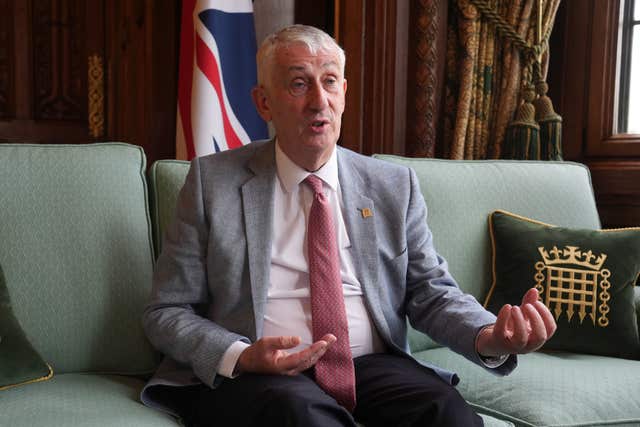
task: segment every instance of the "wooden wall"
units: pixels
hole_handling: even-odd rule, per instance
[[[0,142],[41,143],[83,143],[99,141],[124,141],[140,145],[144,148],[150,163],[156,159],[174,157],[178,38],[178,3],[172,0],[94,0],[87,2],[80,0],[1,0],[0,31]],[[103,114],[91,114],[97,105]],[[93,101],[94,109],[89,108],[89,99]],[[88,65],[92,57],[95,66]]]
[[[100,141],[123,141],[143,146],[150,164],[158,159],[175,157],[175,148],[180,2],[173,0],[18,0],[0,0],[0,84],[0,142],[35,143],[86,143]],[[280,27],[293,22],[294,0],[255,0],[257,34],[259,38]],[[94,134],[88,105],[90,96],[103,108],[103,130]],[[97,82],[89,78],[89,58],[94,56],[101,61],[102,79],[97,93],[90,90]]]
[[[566,159],[586,163],[591,171],[594,189],[602,222],[607,227],[640,226],[640,135],[616,133],[614,120],[616,81],[617,36],[619,17],[620,0],[564,0],[561,4],[554,30],[551,51],[550,85],[553,91],[551,95],[559,112],[563,117],[563,147]]]

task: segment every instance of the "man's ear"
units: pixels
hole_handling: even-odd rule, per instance
[[[271,122],[272,115],[269,106],[269,102],[264,88],[261,84],[253,88],[251,94],[258,113],[265,122]]]

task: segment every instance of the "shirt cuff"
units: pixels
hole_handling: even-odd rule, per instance
[[[242,341],[237,341],[227,348],[227,349],[223,355],[220,364],[218,368],[218,374],[228,378],[233,378],[238,377],[239,373],[236,368],[237,362],[241,353],[250,345]]]
[[[504,355],[492,357],[488,357],[480,355],[479,354],[482,364],[486,367],[492,369],[493,369],[497,368],[501,366],[506,362],[509,357],[509,355]]]
[[[510,355],[490,356],[484,356],[477,352],[477,341],[482,331],[493,325],[487,325],[480,330],[476,337],[476,351],[482,363],[486,368],[493,369],[497,368],[501,366],[506,362]]]

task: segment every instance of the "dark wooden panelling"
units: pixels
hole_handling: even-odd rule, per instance
[[[404,154],[406,133],[407,59],[409,8],[408,3],[391,0],[366,1],[356,0],[345,2],[339,2],[339,11],[338,40],[347,52],[347,66],[346,75],[349,85],[346,101],[347,105],[343,119],[343,127],[341,145],[364,154],[383,153]]]
[[[175,154],[175,140],[178,26],[180,3],[168,0],[93,0],[89,2],[78,0],[30,0],[10,3],[14,9],[4,7],[0,22],[0,101],[0,105],[10,105],[12,98],[14,107],[0,107],[0,142],[83,143],[98,141],[118,140],[140,145],[144,148],[150,163],[161,158],[173,158]],[[94,55],[102,58],[105,69],[103,86],[104,91],[106,134],[96,138],[89,137],[88,120],[88,57]],[[0,0],[1,7],[7,0]],[[12,74],[21,78],[11,79]]]
[[[610,228],[634,226],[640,226],[640,161],[622,161],[608,160],[606,161],[593,161],[589,163],[595,193],[602,222],[604,226]]]
[[[442,134],[442,103],[444,91],[448,1],[444,0],[417,0],[412,2],[411,8],[409,50],[407,113],[407,131],[406,154],[417,157],[434,157],[437,153],[437,143]]]
[[[553,94],[558,111],[563,117],[563,147],[565,158],[585,163],[591,169],[595,194],[603,225],[609,227],[640,226],[640,135],[615,134],[613,123],[616,78],[615,67],[616,45],[618,33],[618,20],[619,0],[604,1],[596,0],[564,0],[559,11],[551,45],[552,59],[549,81],[562,83],[554,89]]]
[[[363,145],[362,137],[364,122],[363,116],[364,92],[363,82],[365,70],[363,64],[365,53],[364,43],[365,37],[364,27],[365,23],[365,16],[364,12],[365,0],[348,0],[339,3],[338,41],[345,51],[346,55],[346,66],[345,75],[348,82],[348,88],[346,96],[346,106],[342,121],[342,128],[340,144],[345,147],[357,152],[361,152]]]
[[[13,40],[8,50],[9,60],[9,73],[13,75],[10,91],[13,100],[11,113],[0,119],[0,141],[46,143],[85,143],[93,140],[88,136],[87,107],[87,71],[88,53],[91,51],[103,56],[103,52],[99,42],[104,39],[101,22],[104,18],[103,9],[103,0],[88,2],[77,0],[12,1],[12,7],[7,8],[11,25],[2,27],[11,33],[5,40]],[[95,36],[96,31],[101,33],[99,37]]]
[[[640,156],[640,135],[626,134],[618,134],[615,124],[617,79],[619,79],[616,70],[620,16],[622,0],[611,0],[606,2],[594,1],[592,11],[593,15],[589,69],[590,73],[588,90],[589,96],[586,130],[586,154],[590,156]]]
[[[87,51],[85,43],[87,32],[85,1],[70,1],[52,0],[50,1],[34,1],[33,6],[32,26],[33,38],[34,111],[34,119],[86,120],[87,112]]]
[[[0,10],[4,11],[0,15],[0,119],[6,119],[14,116],[15,112],[13,91],[14,82],[12,60],[14,57],[14,28],[12,20],[13,14],[13,0],[0,0]]]
[[[177,91],[177,73],[180,5],[170,0],[140,0],[134,1],[118,0],[107,3],[107,42],[109,83],[107,115],[112,118],[107,128],[111,139],[121,140],[142,146],[145,150],[149,164],[158,159],[175,157],[175,146]]]
[[[146,39],[149,43],[149,57],[147,61],[147,74],[146,79],[150,82],[148,95],[145,97],[147,114],[146,119],[147,134],[144,146],[147,151],[149,162],[159,159],[175,158],[176,152],[175,145],[177,106],[178,61],[179,33],[179,24],[180,8],[178,3],[172,0],[156,0],[147,2],[146,6],[149,23],[146,33]]]
[[[23,1],[21,2],[14,2],[13,18],[14,24],[14,48],[13,52],[14,76],[17,76],[14,80],[15,120],[28,120],[32,119],[32,95],[33,91],[32,80],[32,58],[31,1]],[[6,125],[10,126],[10,123],[6,123],[0,122],[0,142],[6,135],[15,136],[10,129],[4,130]]]
[[[313,2],[297,0],[295,10],[295,23],[309,25],[322,29],[329,34],[335,36],[335,24],[334,20],[335,12],[335,0],[314,0]]]

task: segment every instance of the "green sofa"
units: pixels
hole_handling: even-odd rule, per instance
[[[0,391],[0,426],[20,427],[45,426],[177,426],[181,421],[142,405],[137,398],[144,382],[159,363],[159,355],[150,347],[142,332],[140,316],[149,293],[154,257],[160,249],[160,236],[172,216],[176,198],[188,168],[188,162],[159,161],[146,173],[145,155],[139,147],[118,143],[84,145],[40,145],[0,144],[0,265],[4,271],[15,314],[34,347],[54,369],[53,379]],[[417,171],[429,209],[429,220],[438,250],[448,259],[452,272],[464,289],[482,300],[490,284],[487,214],[498,207],[559,225],[598,228],[599,222],[587,169],[570,163],[512,162],[464,162],[379,156],[386,160],[406,164]],[[414,331],[409,338],[416,357],[434,362],[461,374],[460,391],[483,416],[487,426],[555,426],[640,425],[640,361],[573,354],[539,353],[519,357],[519,368],[507,378],[497,378],[431,342],[427,337]]]

